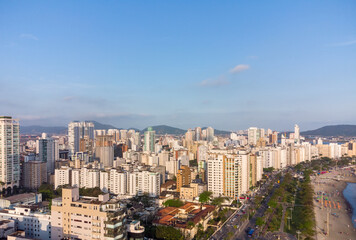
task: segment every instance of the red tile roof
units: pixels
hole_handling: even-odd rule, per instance
[[[154,223],[163,225],[167,225],[182,228],[186,228],[188,222],[191,221],[195,224],[197,224],[203,219],[211,212],[215,210],[215,206],[209,205],[205,205],[203,206],[203,210],[200,209],[200,205],[199,204],[191,203],[186,203],[186,204],[179,208],[171,207],[167,207],[163,209],[162,209],[157,213],[157,217],[154,221]],[[189,214],[189,218],[187,219],[178,219],[178,218],[177,214],[183,210],[185,214]]]

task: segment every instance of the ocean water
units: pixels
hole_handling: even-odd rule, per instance
[[[347,183],[347,187],[344,189],[343,194],[347,201],[349,202],[353,209],[352,217],[352,221],[355,229],[356,227],[356,183]]]

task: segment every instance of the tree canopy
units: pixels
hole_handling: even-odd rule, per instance
[[[179,207],[183,206],[184,203],[178,199],[170,199],[166,201],[162,204],[166,207]]]
[[[157,226],[155,233],[156,238],[160,240],[162,239],[173,240],[179,240],[184,239],[183,235],[182,234],[179,230],[173,227],[169,226]]]
[[[208,191],[205,191],[199,195],[199,202],[203,204],[208,202],[210,199],[211,194],[212,196],[212,192]]]
[[[79,190],[79,194],[82,196],[97,197],[102,194],[103,194],[103,193],[99,187],[94,187],[96,188],[80,188]]]
[[[216,197],[218,198],[214,198],[211,203],[213,205],[217,206],[221,206],[221,205],[225,200],[225,198],[223,197]]]

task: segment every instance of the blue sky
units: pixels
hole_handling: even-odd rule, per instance
[[[356,124],[356,1],[346,1],[274,1],[266,1],[0,1],[0,115],[10,115],[20,119],[23,125],[39,124],[49,126],[65,125],[72,120],[94,120],[125,128],[132,127],[143,128],[150,125],[165,124],[182,128],[205,126],[228,130],[245,129],[252,126],[282,130],[290,130],[297,122],[303,131],[331,124]]]

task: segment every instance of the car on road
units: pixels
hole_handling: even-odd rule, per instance
[[[248,233],[248,237],[252,237],[253,234],[255,230],[251,228],[248,232],[247,235]]]

